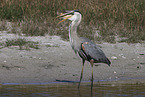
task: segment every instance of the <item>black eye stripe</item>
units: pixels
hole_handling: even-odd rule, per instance
[[[77,10],[72,10],[75,12],[77,12],[81,14],[81,12]]]
[[[65,17],[67,15],[74,15],[74,11],[69,13],[66,13]]]

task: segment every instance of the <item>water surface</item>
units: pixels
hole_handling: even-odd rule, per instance
[[[77,88],[78,83],[54,83],[56,84],[52,83],[54,84],[32,84],[18,85],[14,85],[10,84],[0,85],[0,97],[90,97],[91,95],[91,91],[89,83],[85,83],[81,84],[81,86],[79,90]],[[97,84],[99,83],[95,84],[94,85],[92,93],[93,97],[144,97],[145,95],[145,84]]]

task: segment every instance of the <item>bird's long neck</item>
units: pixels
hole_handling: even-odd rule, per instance
[[[72,21],[72,22],[69,27],[69,37],[70,43],[72,47],[75,52],[78,50],[79,44],[80,39],[77,34],[77,28],[80,23],[81,19],[80,21]]]
[[[79,24],[76,22],[72,22],[69,27],[69,39],[71,44],[73,42],[75,38],[78,38],[77,32],[77,28]]]

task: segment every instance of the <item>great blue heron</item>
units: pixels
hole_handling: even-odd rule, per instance
[[[72,49],[75,51],[76,54],[77,52],[82,59],[82,66],[83,64],[82,69],[80,79],[78,86],[79,89],[80,85],[83,75],[83,72],[85,60],[89,61],[91,65],[92,69],[92,73],[91,86],[91,90],[93,86],[93,64],[96,63],[104,63],[108,64],[109,67],[111,63],[109,60],[105,55],[104,53],[97,45],[87,38],[82,37],[78,37],[77,32],[77,28],[81,21],[82,17],[81,13],[77,10],[74,10],[70,11],[65,11],[65,13],[60,13],[60,15],[56,17],[59,18],[57,17],[61,17],[65,20],[60,21],[59,23],[60,23],[68,19],[68,20],[72,21],[69,27],[69,38]]]

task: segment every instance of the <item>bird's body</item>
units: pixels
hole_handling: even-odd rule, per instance
[[[92,80],[91,89],[93,85],[93,63],[105,63],[109,65],[110,67],[111,62],[109,60],[105,55],[103,51],[93,42],[87,38],[82,37],[78,37],[77,32],[77,28],[79,25],[81,21],[82,17],[82,16],[79,11],[74,10],[72,11],[66,11],[68,12],[57,17],[62,17],[65,19],[59,22],[59,23],[64,21],[68,19],[72,21],[69,27],[69,38],[72,49],[75,51],[76,54],[77,52],[82,59],[82,65],[83,65],[80,79],[78,87],[79,89],[81,81],[82,80],[83,72],[84,65],[85,61],[89,61],[92,67]]]
[[[78,37],[76,32],[74,33],[70,32],[73,30],[70,30],[74,27],[70,27],[73,25],[70,25],[69,32],[69,37],[71,46],[75,53],[78,53],[80,57],[84,60],[86,60],[90,62],[90,60],[94,60],[94,63],[105,63],[109,65],[110,65],[110,61],[108,59],[105,55],[103,51],[93,42],[87,38],[83,37]]]
[[[103,52],[96,44],[91,41],[87,39],[84,40],[83,38],[81,45],[81,48],[78,53],[79,53],[79,54],[81,58],[86,60],[90,62],[90,60],[93,60],[95,64],[96,63],[105,63],[109,65],[110,65],[110,62]]]

